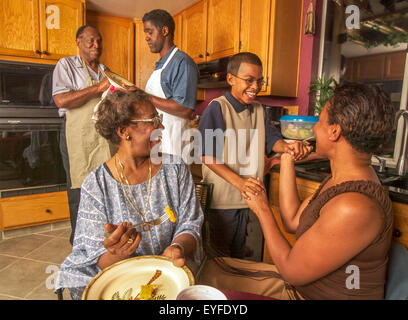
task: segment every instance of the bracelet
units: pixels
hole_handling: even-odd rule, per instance
[[[170,246],[174,246],[179,248],[181,250],[183,257],[184,255],[184,248],[180,243],[174,242],[170,244]]]

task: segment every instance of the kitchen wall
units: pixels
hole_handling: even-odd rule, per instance
[[[312,115],[313,111],[308,109],[310,104],[309,87],[311,81],[317,74],[318,57],[319,51],[320,29],[321,21],[322,1],[312,0],[315,10],[316,27],[315,28],[315,35],[305,35],[303,31],[301,44],[300,65],[298,96],[297,98],[269,97],[260,97],[259,101],[263,104],[271,106],[299,106],[299,115]],[[221,96],[226,89],[207,89],[205,93],[205,100],[197,104],[195,113],[201,115],[212,99]],[[305,26],[304,23],[310,0],[304,0],[303,17],[303,30]]]

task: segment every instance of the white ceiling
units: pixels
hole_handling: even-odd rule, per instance
[[[163,9],[167,11],[172,15],[173,15],[181,11],[185,8],[198,1],[199,0],[86,0],[86,5],[88,9],[100,12],[105,13],[131,18],[137,18],[141,19],[145,13],[151,10],[156,9]]]

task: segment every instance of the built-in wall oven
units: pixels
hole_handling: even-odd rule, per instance
[[[66,177],[59,149],[59,137],[63,119],[59,117],[57,108],[52,98],[52,74],[54,66],[38,64],[16,63],[0,61],[0,197],[7,197],[66,190]]]

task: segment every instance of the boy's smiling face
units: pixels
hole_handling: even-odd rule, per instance
[[[240,66],[236,75],[229,73],[227,75],[227,81],[231,87],[231,93],[241,104],[246,105],[252,103],[255,99],[257,94],[262,87],[263,80],[262,75],[262,67],[260,66],[244,62],[241,62]]]

